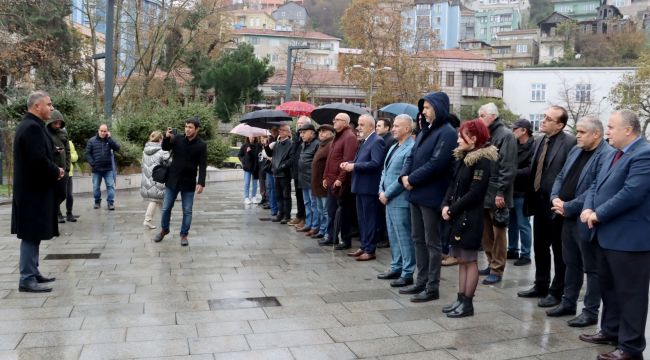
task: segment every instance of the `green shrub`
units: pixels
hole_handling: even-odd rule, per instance
[[[207,157],[208,165],[219,167],[223,167],[223,163],[229,156],[230,146],[228,142],[228,139],[220,136],[218,136],[210,140],[206,141],[207,147]]]
[[[120,146],[120,150],[115,153],[115,158],[118,168],[141,164],[143,146],[127,141],[123,141],[117,140]]]

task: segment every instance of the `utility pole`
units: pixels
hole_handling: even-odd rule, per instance
[[[292,54],[293,50],[307,49],[311,48],[307,45],[302,45],[298,46],[288,46],[287,69],[287,73],[285,91],[285,95],[284,100],[285,102],[290,101],[291,97],[292,75],[293,77],[292,70]]]
[[[114,47],[113,43],[114,37],[114,14],[115,0],[107,0],[106,19],[105,48],[105,72],[104,103],[104,114],[105,120],[109,123],[111,123],[112,117],[112,99],[113,93]]]

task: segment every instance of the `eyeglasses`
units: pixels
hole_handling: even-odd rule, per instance
[[[544,115],[543,121],[546,122],[555,122],[557,123],[558,121],[548,116],[549,115]]]
[[[346,120],[345,119],[336,118],[334,119],[335,123],[337,121],[345,122]]]

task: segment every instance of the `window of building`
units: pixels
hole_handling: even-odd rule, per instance
[[[437,13],[441,13],[442,11],[442,6],[441,4],[438,4],[434,5],[434,12]]]
[[[463,72],[462,75],[462,85],[463,87],[472,88],[474,87],[474,73],[470,72]]]
[[[552,56],[550,57],[554,56],[554,48],[555,50],[554,46],[550,46],[549,49],[549,56]]]
[[[591,85],[589,84],[577,84],[576,87],[576,92],[575,97],[577,102],[589,102],[591,99]]]
[[[259,45],[260,41],[260,38],[258,37],[251,37],[249,38],[250,44],[255,45]]]
[[[510,52],[510,47],[499,47],[495,48],[497,54],[502,54],[502,55],[511,53]]]
[[[455,75],[453,71],[447,71],[446,76],[446,86],[449,87],[453,87],[454,85],[454,77]]]
[[[477,82],[477,87],[484,87],[488,88],[490,87],[491,79],[490,73],[484,72],[480,72],[476,74]]]
[[[435,17],[435,23],[436,25],[440,25],[441,23],[441,18],[439,17]]]
[[[526,44],[518,44],[516,48],[516,52],[519,53],[527,53],[528,51],[528,45]]]
[[[596,11],[598,4],[594,3],[588,3],[590,4],[585,4],[585,12],[592,12]]]
[[[532,128],[534,132],[538,132],[543,118],[544,118],[544,114],[530,114],[529,117],[530,123],[531,121]]]
[[[325,58],[324,60],[324,64],[329,66],[333,65],[333,61],[332,59],[328,57],[329,58]]]
[[[435,71],[431,73],[431,77],[430,79],[431,83],[437,85],[441,85],[442,73],[442,71]]]
[[[531,101],[545,101],[546,99],[545,98],[546,86],[545,84],[537,83],[533,83],[535,84],[531,84]]]
[[[279,59],[279,55],[277,54],[272,54],[271,57],[271,61],[273,62],[277,62]]]

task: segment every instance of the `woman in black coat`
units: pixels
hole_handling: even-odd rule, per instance
[[[454,151],[454,155],[457,161],[453,179],[448,188],[442,204],[442,215],[443,219],[450,222],[451,230],[449,241],[451,247],[450,254],[459,260],[459,291],[457,300],[452,304],[443,308],[443,312],[452,318],[473,316],[473,305],[472,301],[478,282],[477,254],[480,247],[483,230],[483,202],[489,183],[491,164],[498,159],[498,150],[493,146],[489,144],[489,131],[483,122],[477,119],[463,122],[459,128],[458,146]]]
[[[238,155],[244,171],[244,203],[247,205],[257,202],[256,196],[257,194],[257,182],[259,177],[258,164],[259,161],[258,156],[261,148],[256,137],[246,137],[245,143],[241,147]],[[252,181],[252,193],[249,198],[251,183]]]

